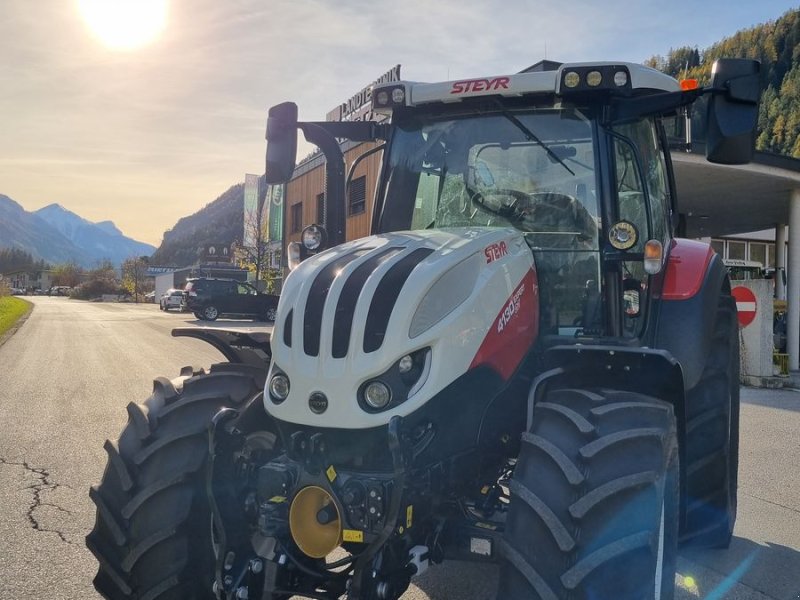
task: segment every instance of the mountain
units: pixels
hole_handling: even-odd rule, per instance
[[[73,261],[83,265],[89,265],[92,261],[89,254],[80,249],[55,228],[35,214],[25,211],[23,207],[7,196],[0,194],[0,247],[22,250],[38,258],[53,264]]]
[[[184,267],[193,264],[197,261],[199,248],[209,244],[224,244],[229,245],[243,237],[243,211],[244,185],[240,183],[231,187],[216,199],[192,215],[180,219],[173,228],[165,232],[162,243],[151,258],[151,264],[156,265]]]
[[[93,223],[57,204],[52,204],[38,210],[34,213],[53,227],[76,246],[96,260],[108,259],[115,264],[120,264],[126,259],[132,256],[148,256],[156,250],[154,246],[128,238],[110,221],[104,221],[100,223]]]
[[[111,220],[104,221],[95,223],[97,227],[113,235],[123,235],[122,233]]]
[[[0,248],[16,249],[32,255],[34,259],[43,260],[52,265],[70,262],[86,267],[94,266],[99,262],[107,259],[117,265],[130,256],[149,255],[155,250],[153,246],[136,241],[123,235],[111,221],[93,223],[56,204],[50,205],[34,212],[29,212],[8,196],[0,194]]]

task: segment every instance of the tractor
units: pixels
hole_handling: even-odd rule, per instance
[[[395,600],[427,569],[451,559],[498,564],[497,600],[672,599],[678,549],[685,542],[724,549],[730,542],[736,517],[739,419],[738,319],[725,264],[708,244],[678,237],[682,227],[664,119],[686,113],[700,97],[706,101],[708,161],[741,165],[752,158],[759,94],[759,63],[725,58],[715,63],[709,87],[683,83],[643,65],[604,62],[561,65],[552,70],[438,83],[384,82],[371,89],[372,109],[381,121],[301,122],[295,103],[278,104],[268,111],[265,183],[287,183],[295,169],[298,129],[326,158],[325,221],[306,228],[288,252],[292,268],[285,280],[272,333],[224,329],[180,329],[172,334],[205,339],[227,359],[206,369],[187,367],[175,379],[157,378],[149,399],[128,405],[129,422],[117,441],[106,441],[108,462],[100,484],[90,489],[98,517],[86,543],[100,563],[94,587],[109,599],[312,599]],[[347,241],[343,140],[378,142],[382,155],[369,237]]]

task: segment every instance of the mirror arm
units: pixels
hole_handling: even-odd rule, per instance
[[[699,88],[695,90],[672,92],[668,92],[634,98],[615,98],[610,104],[605,123],[610,125],[635,119],[645,116],[669,114],[682,107],[692,105],[701,95],[714,91],[709,88]]]
[[[353,140],[351,141],[363,142],[379,140],[387,140],[389,133],[389,126],[384,123],[380,123],[373,121],[323,121],[321,122],[310,122],[298,123],[298,127],[302,129],[306,125],[310,125],[322,128],[335,138]]]
[[[329,246],[334,246],[346,242],[346,211],[344,191],[345,177],[345,168],[344,157],[336,137],[325,127],[318,123],[306,122],[298,124],[307,141],[319,147],[326,159],[325,172],[325,211],[324,220],[328,234]]]
[[[617,263],[616,262],[638,261],[639,262],[644,260],[644,253],[640,252],[632,252],[619,250],[609,247],[605,247],[602,251],[602,257],[604,261]]]

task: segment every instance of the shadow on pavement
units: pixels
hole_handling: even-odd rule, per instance
[[[728,550],[685,549],[680,552],[675,600],[796,600],[800,599],[800,551],[773,543],[759,544],[747,539],[734,537]],[[499,570],[497,566],[474,563],[450,562],[434,567],[413,582],[414,587],[404,595],[402,599],[460,600],[468,598],[475,600],[494,600]]]
[[[742,388],[742,395],[741,400],[742,404],[748,404],[790,411],[800,412],[800,392],[785,388],[777,390],[771,389]]]
[[[768,542],[760,544],[746,538],[734,537],[728,550],[717,550],[687,549],[681,552],[682,559],[678,571],[684,577],[691,577],[696,585],[683,585],[684,589],[692,594],[686,596],[676,595],[676,599],[695,597],[711,600],[719,600],[724,598],[797,600],[800,596],[800,550]]]

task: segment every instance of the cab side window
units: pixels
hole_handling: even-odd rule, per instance
[[[616,132],[629,139],[637,149],[644,181],[633,181],[639,179],[634,159],[630,154],[630,147],[617,141],[617,170],[620,218],[630,220],[636,224],[642,239],[656,239],[664,243],[668,240],[671,199],[669,195],[665,156],[655,124],[652,119],[642,119],[615,128]],[[646,191],[650,205],[651,230],[647,229],[644,200],[625,192],[633,190],[640,192]],[[626,146],[628,155],[625,160],[620,161],[620,146]]]

